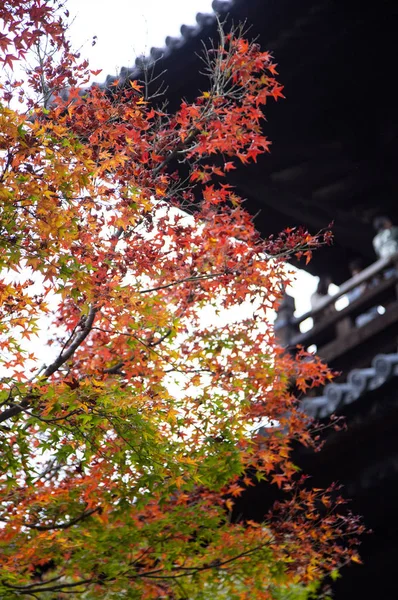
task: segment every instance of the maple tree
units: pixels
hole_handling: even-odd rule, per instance
[[[306,255],[329,238],[296,228],[262,240],[235,190],[225,182],[225,173],[269,150],[269,142],[260,129],[266,100],[283,96],[271,55],[243,38],[240,27],[226,35],[205,55],[210,87],[192,103],[183,102],[174,115],[154,105],[138,82],[105,90],[95,87],[84,89],[89,67],[72,52],[57,3],[35,0],[7,1],[0,8],[4,31],[0,38],[1,63],[11,68],[25,61],[29,48],[46,37],[51,49],[22,81],[6,79],[1,86],[0,119],[1,346],[0,429],[0,596],[14,598],[308,598],[323,576],[356,558],[356,536],[361,530],[356,519],[340,511],[335,491],[309,490],[291,460],[292,441],[316,445],[309,420],[300,410],[297,394],[330,378],[329,369],[318,359],[300,350],[293,356],[277,346],[268,315],[277,306],[288,278],[285,263],[291,255]],[[231,518],[235,500],[257,479],[266,479],[289,495],[260,523]],[[43,367],[36,345],[47,344],[53,356]],[[257,431],[266,422],[267,436]]]

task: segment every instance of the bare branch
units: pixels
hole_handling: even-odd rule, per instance
[[[219,273],[209,274],[208,275],[192,276],[166,284],[162,285],[152,288],[144,290],[140,290],[139,293],[142,294],[153,292],[168,288],[188,282],[192,282],[210,279],[216,278],[222,276],[224,276],[228,273],[222,272]]]
[[[47,531],[56,530],[67,529],[73,526],[83,520],[84,520],[90,516],[101,510],[101,507],[97,507],[80,515],[80,516],[75,518],[68,522],[50,525],[40,525],[24,523],[24,526],[39,531]]]

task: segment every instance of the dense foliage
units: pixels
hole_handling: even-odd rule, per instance
[[[89,69],[71,52],[58,6],[43,0],[6,0],[0,9],[4,27],[0,39],[1,62],[17,75],[2,80],[0,107],[0,298],[1,304],[0,463],[0,598],[92,598],[259,599],[306,598],[321,577],[356,557],[354,535],[358,530],[355,519],[340,515],[335,493],[307,489],[290,457],[293,440],[315,445],[309,421],[301,412],[291,384],[300,393],[330,377],[325,364],[301,351],[292,356],[279,349],[268,321],[286,283],[285,260],[293,254],[310,256],[311,250],[325,240],[300,229],[288,230],[273,239],[261,239],[235,190],[225,183],[225,174],[239,162],[248,163],[270,148],[261,128],[265,102],[282,96],[271,55],[243,38],[239,29],[225,36],[205,55],[210,87],[192,103],[183,102],[174,115],[152,104],[139,82],[105,91],[95,87],[82,91]],[[258,478],[285,491],[288,499],[261,523],[231,518],[234,502]],[[30,47],[36,47],[37,64],[20,78],[20,66],[31,61]],[[267,425],[267,436],[255,433],[261,423]]]

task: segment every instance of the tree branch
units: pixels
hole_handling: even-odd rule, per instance
[[[92,306],[84,322],[84,325],[79,333],[66,351],[62,350],[56,360],[45,369],[43,376],[44,379],[46,379],[56,372],[65,362],[71,358],[77,349],[89,334],[92,328],[98,309]],[[28,394],[19,404],[15,404],[0,414],[0,423],[1,423],[17,415],[30,405],[30,401],[36,396],[33,394]]]
[[[58,591],[62,591],[66,588],[74,588],[85,585],[91,584],[97,581],[93,579],[86,579],[78,582],[72,583],[61,583],[57,585],[45,587],[48,582],[42,582],[41,584],[37,582],[24,586],[18,586],[8,583],[4,580],[2,580],[2,584],[8,588],[11,589],[22,592],[29,591],[29,593],[37,592]],[[50,581],[54,581],[60,577],[54,579]]]
[[[142,294],[153,292],[168,288],[184,283],[188,282],[192,282],[210,279],[226,275],[228,273],[222,272],[218,273],[210,274],[206,275],[192,276],[166,284],[162,285],[152,288],[144,290],[140,290],[139,293]]]
[[[87,518],[93,514],[101,510],[100,506],[84,513],[68,522],[51,525],[39,525],[24,523],[24,526],[39,531],[48,531],[62,529],[67,529],[72,526]]]

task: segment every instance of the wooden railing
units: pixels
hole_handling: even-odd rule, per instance
[[[398,335],[398,254],[386,259],[380,259],[344,283],[336,294],[326,297],[317,308],[293,319],[290,324],[293,333],[290,340],[289,346],[303,345],[306,349],[316,345],[317,354],[323,358],[333,367],[346,370],[355,366],[366,366],[369,358],[380,352],[396,351]],[[364,291],[353,301],[340,311],[335,308],[337,301],[360,286],[365,286]],[[303,333],[299,333],[300,325],[310,317],[313,321],[313,328]],[[358,318],[373,309],[372,319],[360,327]],[[376,307],[380,308],[380,314],[376,313]]]

